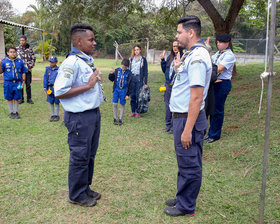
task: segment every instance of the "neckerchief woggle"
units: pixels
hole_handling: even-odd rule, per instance
[[[75,55],[84,61],[92,68],[92,69],[94,73],[96,69],[94,65],[93,61],[89,60],[81,51],[74,47],[72,47],[72,51],[65,57],[67,57],[71,55]],[[103,86],[100,81],[98,81],[100,85],[103,97],[103,99],[106,103],[107,101],[107,99],[106,99]]]
[[[186,58],[195,48],[200,47],[204,47],[206,50],[206,46],[204,41],[202,40],[204,39],[201,39],[195,43],[189,50],[184,50],[183,53],[182,57],[180,61],[180,65],[179,68],[182,65]],[[172,80],[171,85],[173,85],[177,77],[178,73],[175,73],[175,74]]]

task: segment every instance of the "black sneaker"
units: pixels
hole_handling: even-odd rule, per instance
[[[18,113],[17,111],[15,114],[14,112],[14,118],[16,119],[20,119],[21,118],[19,114]]]
[[[61,118],[57,115],[55,115],[53,121],[59,121],[60,119]]]
[[[171,130],[168,128],[167,128],[163,131],[167,133]]]
[[[91,190],[87,192],[87,195],[92,198],[96,200],[99,200],[101,198],[101,194],[97,192]]]
[[[52,115],[49,120],[51,122],[53,122],[54,121],[55,115]]]
[[[209,137],[207,140],[204,141],[207,143],[212,143],[218,140],[219,139],[213,139]]]
[[[28,98],[27,103],[31,104],[35,104],[34,103],[30,98],[29,100]]]
[[[8,118],[15,119],[15,114],[14,113],[10,113],[9,116],[10,117]]]
[[[165,204],[171,207],[176,205],[177,201],[176,198],[174,199],[169,199],[165,201]]]
[[[114,119],[113,123],[114,125],[118,125],[119,124],[117,120],[118,119]]]
[[[79,202],[77,201],[73,201],[69,199],[69,202],[75,204],[77,204],[81,206],[90,207],[94,206],[98,203],[97,202],[94,198],[88,197],[87,198]]]
[[[164,213],[168,214],[167,215],[175,217],[180,216],[194,216],[195,214],[196,213],[188,214],[184,213],[179,210],[174,206],[173,207],[169,207],[164,209]]]
[[[121,119],[119,119],[118,124],[118,125],[122,125],[123,123]]]
[[[24,103],[24,99],[23,101],[22,99],[17,102],[20,104]]]

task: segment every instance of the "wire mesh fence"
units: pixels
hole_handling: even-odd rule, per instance
[[[233,50],[235,55],[238,63],[259,62],[265,62],[266,46],[266,39],[232,39]],[[120,54],[125,58],[129,58],[132,50],[135,45],[140,45],[142,49],[142,54],[147,57],[149,63],[160,64],[160,55],[163,50],[167,50],[167,56],[171,48],[172,43],[168,40],[164,39],[162,40],[150,41],[147,39],[145,40],[135,40],[128,43],[120,44],[118,46],[118,50]],[[280,61],[280,40],[276,41],[275,46],[274,57],[276,61]],[[214,53],[217,51],[215,39],[210,39],[210,44]]]

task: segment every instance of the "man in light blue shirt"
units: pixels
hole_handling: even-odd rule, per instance
[[[236,59],[233,53],[230,48],[231,35],[224,33],[216,37],[218,52],[212,56],[213,63],[217,65],[217,70],[218,74],[217,76],[217,80],[214,85],[215,104],[215,108],[214,115],[210,117],[210,126],[208,134],[205,139],[206,142],[211,143],[220,139],[221,133],[224,117],[224,107],[227,96],[231,89],[231,80],[233,68],[235,63]]]
[[[176,37],[180,46],[186,49],[182,57],[178,54],[174,64],[175,76],[170,101],[170,110],[173,114],[173,126],[174,142],[178,165],[177,188],[176,199],[169,199],[165,202],[169,206],[163,210],[168,216],[191,216],[195,215],[196,202],[200,189],[202,177],[202,162],[203,138],[208,125],[204,108],[204,101],[206,97],[210,81],[212,70],[212,65],[210,56],[206,48],[204,41],[200,39],[201,27],[201,23],[198,17],[194,16],[187,16],[178,20],[177,36]]]
[[[80,23],[72,26],[70,33],[73,46],[72,51],[64,61],[60,67],[58,73],[54,86],[55,95],[60,101],[65,110],[64,117],[64,123],[68,130],[68,142],[70,151],[68,180],[69,190],[69,202],[87,207],[96,205],[96,200],[101,199],[101,194],[90,189],[93,175],[95,157],[98,147],[100,131],[100,114],[99,107],[103,100],[102,90],[99,82],[101,79],[99,75],[99,70],[94,68],[92,55],[94,51],[96,43],[92,27],[90,25]]]

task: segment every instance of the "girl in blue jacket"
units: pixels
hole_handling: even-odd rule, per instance
[[[171,94],[173,82],[173,78],[175,74],[173,67],[174,59],[176,59],[177,54],[180,53],[178,41],[173,41],[171,52],[165,61],[165,52],[164,50],[160,56],[161,58],[161,66],[162,70],[165,75],[165,84],[166,90],[164,94],[165,110],[165,123],[166,127],[165,132],[172,134],[173,132],[172,117],[172,113],[170,112],[169,105]]]
[[[138,109],[138,105],[139,91],[140,89],[144,84],[145,88],[148,88],[147,82],[148,78],[148,67],[146,58],[142,55],[142,49],[140,45],[135,45],[132,50],[132,52],[130,60],[130,70],[132,74],[132,85],[133,87],[131,95],[131,112],[130,117],[140,118],[140,114]]]

